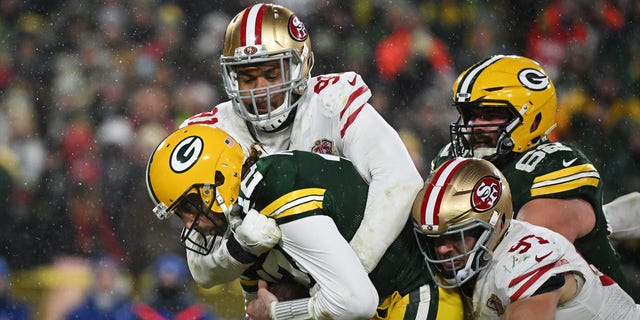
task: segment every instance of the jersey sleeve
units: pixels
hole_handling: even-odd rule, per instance
[[[374,315],[378,302],[378,294],[357,256],[348,243],[341,235],[332,219],[324,215],[316,215],[300,219],[281,225],[282,237],[281,246],[293,259],[297,265],[308,272],[317,283],[309,304],[309,314],[315,319],[328,317],[334,319],[359,318],[370,318]]]
[[[238,278],[250,265],[241,262],[235,259],[230,253],[227,246],[229,239],[225,237],[219,237],[216,241],[212,250],[208,255],[202,255],[186,249],[187,263],[194,281],[201,286],[206,288],[232,281]],[[202,237],[198,234],[194,232],[192,236]]]
[[[523,223],[532,227],[526,230],[533,231],[524,233],[505,244],[507,245],[506,252],[500,258],[495,265],[490,267],[495,276],[495,287],[499,290],[504,290],[504,294],[510,302],[532,296],[548,280],[555,275],[579,270],[575,265],[575,248],[564,238],[560,235],[547,229]]]
[[[422,186],[423,181],[406,148],[399,135],[368,102],[371,94],[359,75],[349,72],[341,75],[347,86],[353,83],[352,89],[346,91],[337,111],[339,134],[342,141],[342,155],[352,161],[360,174],[369,184],[369,189],[364,217],[358,229],[350,242],[368,272],[374,269],[393,240],[398,236],[409,216],[411,205],[415,196]]]
[[[220,120],[216,116],[217,110],[218,109],[214,108],[210,111],[203,112],[193,115],[186,119],[180,124],[179,128],[183,128],[189,125],[197,124],[210,125],[215,125]]]
[[[600,205],[599,201],[595,201],[600,183],[600,176],[596,168],[582,152],[568,145],[560,143],[551,143],[543,145],[538,151],[538,154],[546,153],[546,155],[540,163],[533,171],[534,176],[531,186],[531,198],[547,197],[550,198],[569,198],[576,197],[585,199],[594,205]],[[535,162],[537,153],[533,152],[530,157],[521,159],[519,163],[523,168]]]

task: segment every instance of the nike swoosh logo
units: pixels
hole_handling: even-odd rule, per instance
[[[357,77],[357,75],[355,75],[352,80],[348,80],[348,82],[351,86],[355,86],[356,81]]]
[[[578,158],[574,158],[571,160],[567,161],[563,159],[562,163],[564,167],[567,167],[573,164],[577,159]]]
[[[551,255],[552,252],[550,252],[546,254],[540,257],[539,258],[536,254],[535,258],[536,262],[540,262],[541,261],[550,255]]]

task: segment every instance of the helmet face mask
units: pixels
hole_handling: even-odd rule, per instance
[[[556,125],[556,116],[557,100],[555,88],[551,80],[538,63],[525,57],[498,55],[489,58],[474,65],[459,75],[453,86],[453,103],[461,116],[450,128],[452,147],[454,156],[469,156],[480,157],[492,160],[499,156],[512,152],[522,153],[547,140],[549,135]],[[469,133],[482,131],[482,127],[468,125],[473,116],[480,116],[501,110],[511,113],[509,120],[503,123],[494,145],[478,147],[474,142],[479,140]]]
[[[475,219],[468,221],[437,236],[425,235],[420,228],[414,224],[414,231],[415,235],[431,276],[440,287],[447,288],[459,287],[470,280],[480,271],[488,267],[488,263],[492,256],[492,251],[487,248],[487,239],[491,238],[495,232],[491,225],[484,221]],[[437,247],[443,245],[452,246],[454,249],[448,253],[440,254]]]
[[[507,181],[499,170],[487,160],[475,158],[458,158],[449,159],[432,173],[415,199],[412,210],[415,236],[433,278],[438,285],[445,288],[458,287],[471,280],[482,270],[487,268],[495,249],[509,226],[513,215],[512,208],[511,195]]]
[[[228,95],[232,102],[237,115],[243,119],[250,122],[257,128],[264,131],[274,131],[282,125],[307,91],[307,83],[313,63],[313,55],[309,35],[302,21],[290,10],[277,5],[267,4],[258,4],[247,8],[234,17],[227,28],[223,53],[220,60],[224,85]],[[243,88],[239,72],[243,66],[256,66],[270,63],[275,65],[280,74],[278,79],[268,80],[272,83],[265,87]]]
[[[457,121],[450,125],[450,134],[453,156],[460,157],[470,157],[483,158],[489,160],[493,160],[495,156],[507,154],[513,150],[514,142],[510,135],[516,127],[523,122],[521,117],[513,106],[507,101],[480,101],[482,102],[457,103],[456,106],[460,115]]]
[[[174,213],[186,223],[181,233],[180,242],[186,249],[204,255],[211,253],[216,237],[223,237],[228,231],[228,223],[223,212],[213,212],[212,208],[214,201],[204,199],[212,199],[211,193],[215,193],[215,187],[208,185],[194,185],[191,189],[186,192],[184,197],[178,201]]]

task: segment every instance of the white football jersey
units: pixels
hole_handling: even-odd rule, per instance
[[[551,276],[571,271],[580,279],[577,296],[558,307],[556,319],[640,319],[640,309],[618,284],[587,263],[568,240],[556,232],[521,221],[512,220],[509,229],[500,243],[496,248],[490,266],[479,274],[473,293],[474,319],[498,319],[509,303],[532,296]]]

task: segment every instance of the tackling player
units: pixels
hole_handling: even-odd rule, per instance
[[[388,247],[402,229],[410,211],[410,206],[423,181],[398,134],[375,110],[368,102],[371,92],[360,76],[352,71],[311,77],[310,73],[314,60],[310,37],[301,19],[286,7],[270,4],[256,4],[243,10],[232,19],[226,31],[223,52],[220,61],[225,88],[230,100],[214,107],[212,111],[195,115],[183,123],[181,127],[193,124],[206,124],[221,128],[235,138],[248,156],[254,143],[260,143],[264,155],[286,150],[302,150],[345,157],[351,160],[360,174],[369,184],[365,213],[360,225],[350,242],[367,271],[372,271]],[[205,256],[187,252],[189,266],[196,282],[207,288],[236,278],[252,262],[244,256],[259,254],[269,249],[274,241],[267,234],[274,234],[272,223],[267,220],[251,220],[257,224],[246,229],[263,230],[253,234],[235,233],[233,242],[242,246],[231,246],[225,241]]]
[[[441,287],[448,288],[460,287],[464,293],[473,303],[473,319],[640,319],[640,306],[615,282],[588,263],[565,237],[548,229],[517,220],[512,220],[513,208],[509,184],[501,172],[487,160],[472,158],[452,158],[435,170],[425,183],[414,204],[412,215],[415,225],[416,237],[433,276]]]
[[[252,155],[244,165],[244,154],[238,143],[221,129],[202,125],[190,125],[169,135],[151,155],[147,169],[147,184],[150,196],[156,205],[154,211],[162,219],[176,214],[184,224],[181,240],[186,249],[199,255],[206,254],[207,243],[218,243],[224,237],[233,243],[229,234],[255,224],[235,224],[239,216],[252,220],[271,218],[279,227],[281,234],[273,235],[279,242],[264,254],[251,257],[251,266],[242,274],[241,283],[248,303],[247,312],[250,319],[402,319],[462,319],[462,303],[457,291],[439,291],[430,278],[412,231],[411,219],[404,219],[401,233],[395,237],[378,264],[371,272],[366,271],[349,243],[365,216],[369,186],[351,162],[338,156],[298,151],[277,153],[259,158]],[[303,287],[302,294],[284,302],[267,293],[257,294],[259,278],[270,283],[293,283]]]
[[[602,185],[598,171],[581,151],[565,143],[549,141],[548,136],[556,125],[557,95],[552,81],[538,63],[525,57],[497,55],[479,62],[460,74],[453,85],[453,103],[460,115],[459,120],[451,125],[451,143],[444,147],[432,163],[432,169],[454,156],[485,158],[490,161],[500,169],[511,185],[514,210],[517,219],[554,230],[573,242],[585,259],[617,282],[630,293],[629,285],[620,267],[619,257],[609,242],[607,224],[602,205]]]

